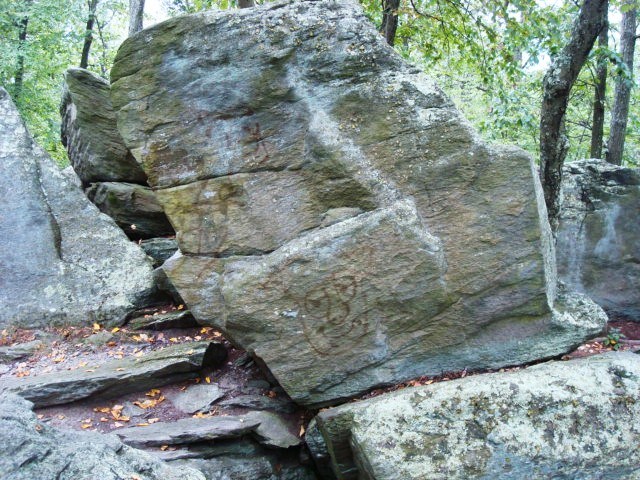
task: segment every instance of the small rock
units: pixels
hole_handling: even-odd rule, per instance
[[[223,397],[225,393],[217,384],[212,384],[202,383],[190,386],[183,391],[168,393],[165,395],[171,403],[180,411],[191,414],[205,410],[217,400]]]
[[[152,258],[154,262],[153,266],[158,267],[164,263],[169,258],[178,250],[178,245],[175,238],[152,238],[141,241],[140,246],[147,255]]]
[[[43,342],[39,340],[34,340],[29,342],[8,346],[0,347],[0,363],[7,363],[30,356],[37,350],[43,346]]]

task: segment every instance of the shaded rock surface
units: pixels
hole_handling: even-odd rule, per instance
[[[190,446],[188,450],[183,449],[163,452],[159,455],[173,465],[180,465],[191,466],[203,472],[208,480],[313,480],[317,478],[307,460],[302,465],[300,456],[290,451],[266,449],[249,439],[227,441],[223,440],[213,443]]]
[[[141,241],[139,245],[147,255],[153,259],[154,263],[154,267],[160,266],[178,250],[178,245],[175,238],[152,238]]]
[[[52,324],[90,324],[94,322],[109,324],[121,323],[128,312],[149,304],[155,291],[150,261],[138,247],[130,243],[126,237],[107,216],[101,214],[86,198],[80,189],[69,180],[34,142],[5,90],[0,89],[0,194],[3,211],[0,220],[0,328],[9,325],[36,327]]]
[[[198,372],[205,366],[215,366],[226,359],[226,350],[223,345],[211,342],[200,342],[173,346],[139,357],[110,361],[94,369],[65,371],[20,378],[8,377],[0,379],[0,392],[10,392],[15,393],[32,402],[38,407],[63,404],[99,395],[103,398],[107,398],[156,387],[198,376]]]
[[[558,275],[573,289],[588,295],[612,315],[640,321],[640,230],[640,169],[624,168],[599,160],[585,160],[565,165],[563,176],[563,197],[560,221],[557,236]]]
[[[182,256],[175,254],[163,267],[198,320],[216,326],[265,365],[294,400],[309,406],[330,404],[379,385],[442,371],[504,366],[560,354],[602,329],[604,318],[582,302],[566,302],[580,309],[556,309],[555,259],[539,185],[529,157],[519,149],[484,145],[445,95],[433,82],[392,52],[355,3],[326,0],[281,3],[237,12],[209,12],[172,19],[128,39],[120,48],[112,73],[112,97],[120,134],[143,167],[175,229]]]
[[[146,176],[134,157],[129,153],[116,127],[115,115],[110,100],[110,89],[108,81],[87,70],[79,68],[70,68],[65,74],[65,89],[63,95],[61,108],[62,124],[61,133],[62,143],[66,146],[71,164],[84,184],[92,182],[117,181],[141,183],[146,182]]]
[[[77,432],[56,430],[40,422],[31,410],[31,404],[17,395],[0,395],[0,443],[3,447],[0,457],[0,475],[3,480],[46,480],[50,479],[71,480],[117,480],[137,478],[141,480],[205,480],[205,476],[200,472],[187,466],[170,466],[148,453],[131,448],[123,444],[113,435],[102,435],[90,432]]]
[[[345,405],[319,413],[308,437],[308,443],[326,473],[328,458],[338,479],[364,478],[377,480],[416,479],[489,479],[560,478],[599,479],[604,478],[640,478],[640,452],[636,447],[640,437],[636,421],[640,413],[640,356],[632,353],[613,352],[607,354],[566,362],[551,362],[512,372],[480,375],[454,381],[406,389],[372,399]]]
[[[104,213],[110,216],[127,235],[130,239],[145,239],[170,235],[175,233],[156,197],[149,187],[132,183],[118,182],[93,183],[85,192],[88,198]]]
[[[137,330],[143,329],[156,330],[162,330],[174,328],[180,329],[198,326],[198,324],[192,314],[187,310],[183,310],[181,311],[175,311],[164,313],[159,313],[152,315],[146,315],[134,318],[127,324],[130,329]]]

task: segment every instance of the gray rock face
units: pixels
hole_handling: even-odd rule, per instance
[[[14,395],[1,395],[0,400],[0,443],[2,447],[0,454],[0,474],[3,480],[47,480],[51,479],[70,480],[127,480],[136,478],[142,480],[205,480],[205,476],[200,472],[187,466],[170,466],[150,454],[125,446],[113,435],[102,435],[90,432],[59,431],[39,422],[31,408],[30,403]]]
[[[317,479],[309,465],[301,465],[295,448],[286,450],[265,448],[248,439],[222,440],[211,443],[193,446],[188,449],[168,450],[160,455],[173,465],[180,465],[191,466],[203,472],[208,480],[314,480]]]
[[[178,246],[177,241],[173,238],[154,238],[141,241],[140,246],[146,254],[154,260],[154,267],[159,267],[178,250]]]
[[[105,181],[119,181],[141,183],[146,182],[146,176],[134,158],[126,148],[116,126],[115,115],[111,104],[109,83],[97,75],[82,68],[70,68],[65,74],[65,88],[61,105],[62,125],[61,133],[62,143],[66,146],[72,166],[84,184]]]
[[[0,328],[10,325],[37,327],[53,324],[90,324],[95,321],[109,325],[121,323],[129,312],[148,304],[155,289],[150,261],[139,248],[131,243],[113,221],[98,211],[86,198],[80,189],[67,178],[41,149],[34,144],[8,94],[0,88],[0,192],[2,208],[0,221]]]
[[[169,401],[179,410],[186,413],[193,414],[206,409],[225,395],[225,391],[221,389],[215,384],[209,384],[203,383],[190,386],[184,390],[172,393],[166,395]]]
[[[258,411],[236,416],[224,416],[205,418],[184,418],[171,423],[156,423],[144,428],[131,427],[118,430],[117,434],[126,444],[137,447],[148,447],[166,445],[181,445],[240,437],[247,435],[252,435],[262,444],[270,447],[286,449],[301,444],[300,439],[290,431],[287,423],[276,414]]]
[[[566,165],[563,174],[563,200],[557,242],[558,273],[570,288],[587,294],[612,315],[640,321],[640,221],[640,169],[622,168],[600,160],[584,160]]]
[[[395,55],[353,2],[326,0],[281,3],[237,12],[209,12],[172,19],[127,40],[120,49],[112,73],[112,97],[120,133],[146,173],[176,231],[181,252],[167,261],[163,268],[198,320],[216,326],[267,366],[294,401],[313,406],[333,403],[378,385],[448,370],[502,366],[557,355],[602,329],[604,317],[587,318],[588,309],[555,311],[555,261],[539,186],[529,156],[517,149],[484,145],[448,99],[433,82]]]
[[[29,342],[0,347],[0,364],[4,363],[8,363],[31,355],[44,346],[43,342],[40,340],[34,340]]]
[[[323,464],[330,458],[337,479],[407,480],[428,479],[434,480],[578,478],[588,480],[607,478],[640,479],[640,451],[636,447],[640,438],[636,423],[640,410],[640,355],[613,352],[604,355],[566,362],[551,362],[512,372],[480,375],[454,381],[406,389],[372,399],[348,404],[321,412],[310,434],[313,453]]]
[[[57,372],[30,377],[0,379],[0,392],[8,392],[15,393],[32,402],[38,407],[42,407],[67,403],[99,395],[103,398],[115,397],[196,377],[203,367],[219,365],[226,357],[226,349],[222,344],[202,342],[172,346],[140,357],[110,361],[94,369]]]
[[[115,220],[119,227],[123,229],[129,238],[136,239],[145,239],[170,235],[175,233],[156,197],[149,187],[130,183],[118,182],[93,183],[85,192],[87,196],[100,210]]]

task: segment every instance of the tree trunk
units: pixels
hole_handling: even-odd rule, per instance
[[[93,27],[94,25],[98,0],[89,0],[88,5],[89,9],[84,42],[80,63],[80,67],[85,69],[88,67],[89,55],[93,38]]]
[[[129,0],[129,36],[131,36],[143,29],[143,20],[144,6],[145,0]]]
[[[562,178],[562,169],[568,146],[568,140],[564,133],[564,119],[571,89],[595,42],[603,26],[604,13],[608,6],[608,0],[585,0],[574,23],[570,40],[558,55],[554,57],[543,81],[543,96],[540,125],[540,173],[550,224],[555,233],[559,211],[559,196]]]
[[[607,56],[602,52],[598,58],[595,83],[593,109],[590,155],[591,158],[602,158],[603,136],[604,129],[605,109],[606,82],[607,78]],[[608,46],[608,12],[605,10],[605,15],[604,24],[598,38],[598,44],[601,49],[606,49]]]
[[[24,0],[25,10],[25,15],[17,22],[18,32],[18,50],[15,73],[14,75],[13,96],[13,100],[17,104],[22,94],[25,68],[25,52],[27,45],[28,24],[29,22],[28,10],[33,0]]]
[[[612,112],[608,145],[607,161],[617,165],[621,165],[624,148],[630,98],[631,88],[633,80],[633,60],[636,37],[637,9],[633,8],[623,13],[621,24],[620,44],[622,61],[626,66],[631,77],[619,76],[616,80],[614,99],[614,103]],[[622,4],[628,6],[636,4],[633,0],[627,0]]]
[[[386,42],[391,46],[393,46],[395,42],[395,38],[398,24],[398,11],[400,4],[400,0],[383,0],[383,17],[382,24],[379,31],[384,35]]]
[[[238,8],[249,8],[254,6],[254,0],[238,0]]]

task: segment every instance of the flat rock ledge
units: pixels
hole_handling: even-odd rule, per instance
[[[69,403],[98,395],[103,398],[111,398],[196,377],[203,367],[219,365],[226,357],[227,352],[223,344],[212,342],[198,342],[167,347],[141,357],[110,361],[95,369],[64,371],[30,377],[15,378],[11,377],[0,379],[0,393],[7,392],[15,393],[31,402],[38,408]]]
[[[270,447],[284,449],[300,445],[301,441],[291,430],[287,423],[278,415],[267,412],[252,411],[243,415],[202,418],[189,418],[181,419],[171,423],[156,423],[143,428],[133,427],[118,430],[116,433],[125,444],[136,447],[145,448],[166,445],[185,445],[241,437],[250,435],[263,445]]]
[[[0,444],[2,448],[0,455],[0,475],[3,480],[47,480],[51,479],[66,480],[133,480],[206,480],[205,476],[200,472],[187,466],[171,466],[150,454],[124,445],[115,435],[103,435],[92,432],[61,431],[41,423],[31,409],[31,403],[13,394],[1,394],[0,399]]]
[[[550,362],[511,372],[479,375],[453,381],[406,389],[367,400],[348,404],[320,412],[307,431],[307,442],[325,478],[383,480],[431,480],[579,478],[592,480],[604,478],[640,479],[640,431],[637,426],[640,415],[640,355],[627,352],[612,352],[606,354],[564,362]]]

